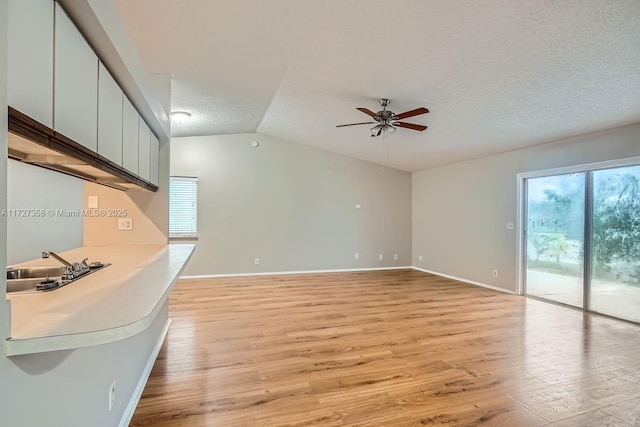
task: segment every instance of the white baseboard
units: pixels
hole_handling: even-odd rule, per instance
[[[510,294],[516,295],[517,294],[513,291],[498,287],[470,280],[454,276],[433,271],[424,269],[417,267],[413,266],[412,269],[423,272],[443,277],[462,282],[482,287]]]
[[[167,321],[154,348],[151,353],[149,358],[131,398],[127,406],[119,424],[119,427],[127,427],[129,424],[133,416],[150,374],[167,334],[171,323],[171,319],[167,319]]]
[[[284,275],[303,274],[333,273],[344,272],[355,272],[374,271],[389,270],[412,269],[414,268],[411,266],[399,266],[395,267],[366,268],[352,269],[337,269],[317,270],[295,271],[270,272],[250,273],[213,274],[211,275],[199,275],[181,276],[180,279],[189,279],[212,278],[237,277],[256,276]]]
[[[412,266],[400,266],[396,267],[365,268],[355,269],[338,269],[316,270],[294,271],[271,272],[249,273],[216,274],[206,275],[197,275],[181,276],[180,279],[195,279],[214,278],[237,277],[262,276],[281,275],[306,274],[349,272],[356,272],[377,271],[390,270],[411,269],[447,278],[466,283],[494,290],[515,295],[515,292],[498,287],[458,277]]]

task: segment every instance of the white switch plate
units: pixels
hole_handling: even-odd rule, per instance
[[[497,278],[498,276],[498,270],[493,270],[492,274],[494,278]]]
[[[88,199],[88,203],[87,207],[90,209],[97,209],[99,206],[99,201],[98,196],[89,196]]]
[[[513,230],[514,228],[514,223],[512,222],[507,222],[506,224],[506,228],[510,230]]]
[[[359,253],[355,253],[355,259],[359,259]]]
[[[379,254],[379,260],[382,261],[383,259],[383,255],[381,254]]]
[[[394,254],[394,260],[398,260],[398,255],[396,254]]]
[[[260,258],[255,258],[254,261],[254,265],[259,265],[260,263]]]
[[[422,261],[423,259],[422,255],[419,255],[419,261]]]
[[[132,230],[133,226],[132,225],[132,218],[118,218],[118,230]]]
[[[361,207],[361,205],[362,204],[358,203],[355,205],[356,209],[360,209]]]

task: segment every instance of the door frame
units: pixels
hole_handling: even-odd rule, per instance
[[[524,286],[526,273],[525,264],[526,252],[524,246],[525,239],[526,211],[525,206],[526,202],[525,179],[549,176],[583,172],[587,175],[587,181],[590,181],[589,172],[597,170],[628,166],[640,165],[640,156],[634,157],[596,162],[570,166],[565,166],[547,169],[517,173],[516,220],[516,294],[524,297]],[[586,217],[591,212],[585,212],[585,221],[589,223]],[[585,261],[585,271],[589,263]],[[585,191],[587,191],[587,185],[585,185]]]

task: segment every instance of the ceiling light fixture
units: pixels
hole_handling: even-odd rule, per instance
[[[191,114],[187,112],[183,111],[175,111],[171,113],[171,118],[173,122],[180,124],[186,122],[191,116]]]
[[[389,124],[377,124],[377,125],[373,127],[370,130],[372,138],[381,134],[385,136],[391,135],[391,134],[395,133],[397,129],[393,126]]]

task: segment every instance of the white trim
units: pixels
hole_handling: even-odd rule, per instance
[[[171,323],[171,319],[167,319],[167,321],[154,348],[151,353],[136,387],[119,423],[119,427],[124,427],[128,426],[134,414],[136,408],[141,397],[150,374],[167,334]]]
[[[307,274],[329,273],[346,272],[358,272],[375,271],[392,270],[411,269],[443,277],[478,286],[510,294],[515,294],[515,292],[502,288],[449,275],[413,266],[401,266],[399,267],[362,268],[360,269],[344,269],[322,270],[293,271],[275,272],[251,273],[225,274],[201,275],[181,276],[180,279],[220,278],[231,277],[263,276],[278,275]]]
[[[516,294],[520,295],[524,295],[524,273],[523,269],[524,257],[523,245],[524,225],[523,221],[524,211],[524,194],[523,196],[524,181],[525,177],[520,172],[517,176],[517,190],[516,201],[517,205],[516,214],[516,264]]]
[[[412,269],[419,271],[439,276],[473,285],[482,287],[497,291],[514,295],[515,292],[502,288],[470,280],[458,277],[429,270],[413,266]]]
[[[240,273],[222,274],[200,275],[181,276],[180,279],[189,279],[212,278],[237,277],[258,276],[283,275],[304,274],[332,273],[347,272],[355,272],[374,271],[389,270],[412,269],[412,266],[401,266],[397,267],[364,268],[352,269],[339,269],[317,270],[295,271],[268,272],[252,273]]]

